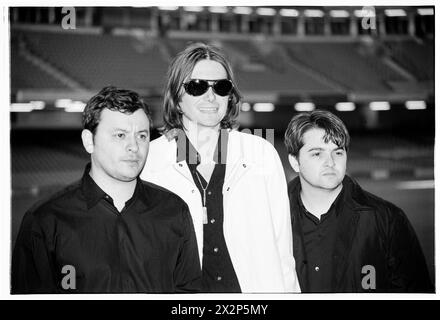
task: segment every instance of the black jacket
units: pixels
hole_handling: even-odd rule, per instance
[[[337,228],[338,232],[333,251],[333,265],[334,275],[332,281],[332,292],[433,292],[434,288],[431,283],[425,259],[415,232],[403,211],[394,205],[365,191],[353,180],[347,176],[342,180],[345,190],[343,196],[343,209],[338,213]],[[300,181],[298,176],[289,183],[289,193],[291,210],[293,237],[293,249],[296,262],[296,268],[302,292],[310,292],[307,281],[308,277],[306,268],[307,260],[299,216],[299,210],[297,201],[300,190]]]

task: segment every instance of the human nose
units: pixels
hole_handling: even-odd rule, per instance
[[[207,91],[205,95],[205,97],[209,102],[210,100],[210,102],[215,100],[215,94],[213,90],[212,86],[210,86]]]
[[[139,148],[138,142],[136,138],[134,136],[130,136],[127,143],[127,150],[134,153],[138,152]]]
[[[325,164],[329,167],[333,167],[335,164],[335,162],[332,154],[331,153],[327,155]]]

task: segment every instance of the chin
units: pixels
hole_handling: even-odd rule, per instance
[[[137,176],[131,177],[133,176],[120,176],[118,180],[124,182],[130,182],[136,180]]]
[[[206,127],[215,127],[219,125],[220,123],[220,121],[203,121],[199,122],[199,125]]]
[[[330,182],[322,183],[321,185],[324,189],[333,190],[340,186],[342,182],[343,181],[333,181],[335,182]]]
[[[119,176],[119,180],[129,182],[134,180],[140,175],[140,171],[138,170],[129,171],[127,170],[126,172],[122,172],[117,176]]]

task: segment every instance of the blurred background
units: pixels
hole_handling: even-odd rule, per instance
[[[349,154],[348,171],[365,189],[394,203],[405,211],[417,233],[427,260],[431,276],[434,281],[434,147],[435,125],[434,100],[434,7],[396,7],[100,7],[10,7],[11,92],[10,96],[12,192],[11,243],[13,247],[23,214],[35,203],[81,177],[84,167],[89,158],[80,143],[81,113],[88,99],[108,84],[138,91],[153,110],[154,129],[151,138],[158,137],[157,128],[161,126],[161,98],[169,61],[190,42],[200,41],[214,44],[224,49],[232,63],[243,98],[240,117],[240,129],[248,129],[262,136],[274,129],[274,144],[283,162],[287,181],[296,176],[288,164],[282,138],[289,121],[296,113],[316,109],[325,109],[335,113],[345,122],[352,136],[352,142]]]

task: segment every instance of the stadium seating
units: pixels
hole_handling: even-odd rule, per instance
[[[133,37],[108,35],[55,33],[31,32],[26,34],[26,41],[34,53],[44,58],[88,89],[98,89],[110,84],[135,89],[150,89],[161,90],[164,76],[168,63],[163,59],[158,47],[153,39],[147,38],[137,39]]]
[[[432,42],[426,41],[422,43],[414,40],[408,40],[394,41],[388,40],[386,45],[392,54],[392,58],[415,76],[419,81],[434,80],[434,45]]]
[[[391,89],[386,82],[387,80],[394,79],[399,77],[376,57],[367,52],[362,55],[362,51],[358,43],[338,43],[334,42],[330,43],[323,42],[319,43],[308,43],[301,43],[287,44],[288,51],[293,59],[305,64],[324,74],[331,79],[352,91],[369,92],[385,92]]]
[[[260,53],[254,43],[250,41],[218,40],[214,40],[209,42],[220,47],[226,52],[233,65],[236,76],[240,89],[244,91],[263,91],[282,92],[297,93],[311,92],[318,93],[335,91],[324,82],[316,79],[302,70],[288,63],[290,61],[283,61],[280,53],[276,54],[277,46],[270,55],[266,56]],[[206,40],[195,40],[190,41],[183,39],[174,39],[172,40],[165,40],[169,49],[170,56],[174,56],[186,46],[190,43],[201,41],[206,43]]]
[[[40,67],[27,60],[20,52],[17,38],[14,38],[11,42],[11,88],[13,92],[19,89],[33,89],[37,88],[44,89],[65,89],[65,86],[50,74],[46,72]]]
[[[12,90],[21,89],[33,89],[37,88],[46,89],[65,89],[66,87],[60,82],[55,79],[49,74],[46,73],[38,67],[31,63],[21,56],[14,52],[11,56],[11,86]]]
[[[431,43],[417,43],[413,40],[379,42],[351,41],[341,42],[315,41],[293,42],[279,42],[263,40],[228,40],[212,39],[211,42],[223,48],[232,61],[240,88],[244,91],[266,92],[298,94],[325,94],[333,92],[383,93],[392,92],[396,87],[407,88],[408,78],[398,70],[404,70],[413,80],[424,81],[433,79],[433,49]],[[30,31],[13,32],[14,37],[20,36],[32,53],[49,63],[86,89],[95,90],[109,84],[140,90],[149,90],[161,94],[169,61],[190,42],[197,42],[197,39],[173,39],[139,36],[81,33]],[[64,86],[48,74],[20,58],[13,46],[13,88],[59,88]],[[392,61],[396,68],[386,61]]]
[[[283,55],[283,50],[279,45],[273,44],[271,49],[264,53],[259,51],[258,45],[250,42],[226,41],[224,43],[225,49],[237,51],[248,57],[248,65],[262,65],[264,68],[253,70],[250,67],[246,68],[246,64],[237,64],[236,66],[240,87],[244,90],[273,91],[277,92],[302,93],[318,93],[331,92],[335,91],[323,81],[318,80],[308,73],[292,64],[287,57]]]

